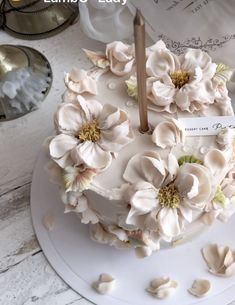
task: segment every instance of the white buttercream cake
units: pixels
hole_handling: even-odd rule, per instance
[[[150,256],[152,252],[168,245],[173,246],[180,242],[190,239],[213,223],[216,218],[225,221],[235,212],[234,151],[233,133],[231,129],[222,129],[217,136],[186,137],[184,130],[178,119],[182,117],[215,116],[234,115],[226,86],[231,74],[230,68],[222,64],[215,64],[208,54],[198,49],[188,49],[185,54],[177,56],[168,49],[161,40],[147,50],[147,85],[149,120],[152,132],[145,134],[139,133],[139,116],[137,100],[137,87],[135,73],[135,60],[134,47],[118,42],[108,43],[105,54],[84,50],[95,67],[88,71],[75,69],[65,75],[65,83],[67,87],[63,100],[55,115],[56,136],[51,139],[49,146],[51,180],[59,185],[62,200],[65,205],[65,212],[77,212],[83,224],[89,224],[90,235],[93,240],[120,248],[135,248],[138,257]]]

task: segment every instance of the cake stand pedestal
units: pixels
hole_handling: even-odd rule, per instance
[[[219,278],[208,273],[206,264],[201,255],[200,249],[211,243],[216,243],[229,246],[235,249],[235,241],[234,236],[235,216],[227,224],[217,223],[201,236],[190,242],[172,249],[161,250],[150,257],[141,260],[135,257],[134,251],[117,250],[112,247],[98,244],[90,240],[88,232],[88,226],[82,225],[75,214],[64,215],[63,208],[59,195],[58,188],[50,183],[44,166],[49,162],[45,152],[41,152],[34,173],[31,192],[31,208],[34,227],[40,244],[47,258],[52,266],[64,281],[68,283],[73,289],[87,299],[98,305],[153,305],[160,302],[144,291],[152,279],[164,276],[169,277],[177,281],[179,286],[175,294],[169,299],[161,302],[165,305],[193,305],[197,304],[204,305],[227,305],[234,300],[235,282],[235,277],[229,278]],[[110,296],[102,296],[98,294],[91,288],[91,284],[96,281],[101,273],[108,273],[116,279],[116,288]],[[207,298],[198,299],[190,295],[187,291],[195,279],[210,279],[213,288]],[[55,218],[54,228],[49,232],[43,224],[43,218],[51,212]]]

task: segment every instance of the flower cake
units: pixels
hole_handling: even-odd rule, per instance
[[[49,151],[51,160],[49,166],[51,180],[59,185],[62,200],[65,206],[65,213],[74,212],[78,214],[82,223],[89,224],[90,235],[93,240],[123,249],[134,248],[139,257],[148,256],[162,247],[173,246],[192,238],[213,223],[217,218],[225,222],[235,212],[234,151],[233,132],[229,129],[224,129],[216,136],[185,137],[184,128],[177,119],[183,117],[214,116],[234,115],[226,85],[232,73],[226,65],[214,63],[208,54],[198,49],[188,49],[185,54],[177,56],[170,51],[163,42],[160,41],[146,50],[147,88],[149,119],[152,132],[143,135],[139,131],[137,93],[134,47],[117,41],[107,45],[105,54],[84,50],[95,66],[88,71],[75,69],[65,75],[66,92],[55,116],[56,135],[50,140]]]

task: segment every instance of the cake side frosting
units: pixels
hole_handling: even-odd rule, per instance
[[[97,68],[87,71],[73,69],[71,73],[66,74],[65,81],[67,88],[64,98],[64,102],[59,108],[55,116],[55,122],[57,134],[50,142],[49,148],[52,161],[50,167],[53,178],[59,184],[66,212],[77,212],[83,223],[90,224],[91,239],[121,248],[134,247],[139,257],[147,256],[164,244],[173,243],[203,228],[205,224],[212,224],[216,218],[227,219],[235,212],[235,199],[233,135],[231,130],[222,130],[217,136],[197,137],[185,137],[184,129],[176,119],[183,117],[226,115],[233,115],[231,104],[226,85],[231,73],[226,66],[216,65],[207,54],[199,50],[189,50],[183,55],[178,57],[170,52],[162,41],[147,49],[147,56],[149,115],[149,121],[153,129],[153,134],[139,134],[138,111],[136,96],[135,61],[133,47],[117,42],[107,45],[106,54],[85,51]]]

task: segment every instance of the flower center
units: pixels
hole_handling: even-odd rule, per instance
[[[101,136],[100,130],[98,124],[99,123],[95,120],[94,120],[91,122],[87,123],[82,126],[78,133],[78,137],[82,142],[89,141],[96,142],[100,140]]]
[[[179,71],[176,71],[172,73],[170,73],[170,76],[173,83],[175,87],[180,89],[182,87],[189,82],[190,77],[190,73],[186,71],[182,70],[177,70]]]
[[[180,202],[180,196],[179,192],[173,183],[169,185],[161,188],[159,191],[158,196],[159,202],[162,207],[171,208],[176,208],[179,206]]]

